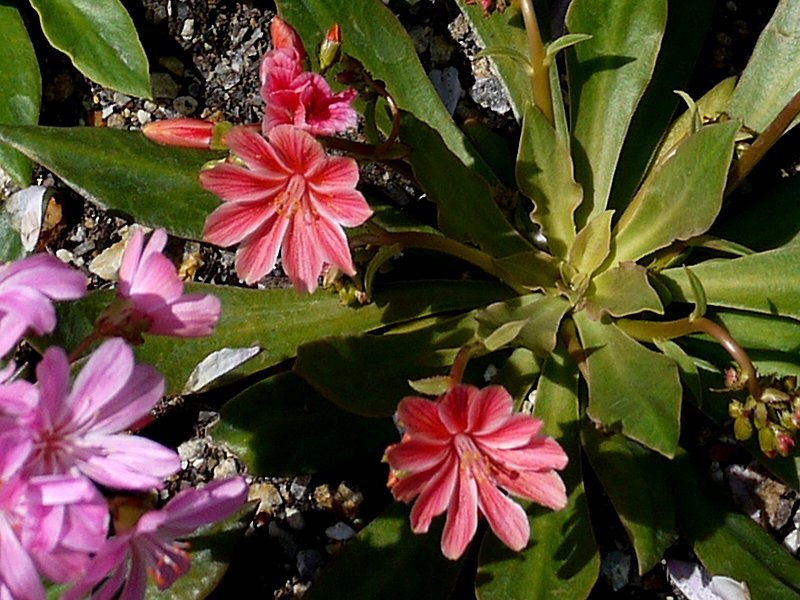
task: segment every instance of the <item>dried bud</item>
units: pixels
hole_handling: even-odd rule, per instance
[[[150,122],[144,125],[142,131],[145,136],[152,141],[162,145],[201,149],[210,149],[215,123],[198,119],[184,118],[176,118]]]
[[[321,45],[319,53],[320,69],[324,71],[337,62],[340,56],[341,44],[341,29],[338,24],[334,24],[328,31]]]

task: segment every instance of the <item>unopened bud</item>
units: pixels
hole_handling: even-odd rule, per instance
[[[274,49],[293,48],[298,52],[302,61],[306,56],[305,50],[301,39],[297,32],[288,23],[278,16],[275,16],[271,22],[270,27],[270,31],[273,47]]]
[[[338,24],[334,24],[328,31],[321,45],[319,55],[320,67],[323,72],[338,61],[340,55],[341,45],[341,29]]]
[[[752,435],[752,426],[748,417],[741,416],[734,419],[734,435],[737,440],[741,441],[749,439]]]
[[[782,457],[787,457],[795,444],[794,439],[790,435],[785,432],[778,432],[775,437],[775,449]]]
[[[766,427],[759,430],[758,437],[760,449],[768,456],[774,456],[776,447],[775,442],[775,435],[771,428]]]
[[[144,125],[142,132],[151,141],[164,145],[200,149],[209,149],[213,134],[214,123],[198,119],[182,118],[152,121]]]

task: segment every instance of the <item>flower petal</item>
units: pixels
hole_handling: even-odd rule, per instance
[[[312,293],[316,290],[325,258],[317,232],[309,214],[296,214],[289,225],[282,253],[282,267],[298,292],[305,293]]]
[[[264,170],[255,171],[230,163],[223,163],[202,171],[199,175],[199,182],[203,188],[213,193],[227,203],[240,203],[244,204],[263,203],[271,204],[272,200],[285,186],[289,176],[282,171],[271,173]]]
[[[142,228],[135,227],[125,246],[118,273],[118,286],[119,292],[123,295],[128,296],[130,292],[130,286],[136,274],[139,264],[144,243],[144,232]]]
[[[291,125],[280,125],[273,128],[269,134],[269,141],[279,157],[292,173],[306,174],[315,170],[328,159],[321,144],[311,135]]]
[[[451,434],[461,433],[467,430],[467,415],[469,404],[479,392],[476,387],[464,384],[459,384],[442,396],[439,402],[438,412],[441,421]]]
[[[21,260],[15,261],[0,269],[0,291],[19,286],[30,287],[52,299],[59,300],[76,299],[82,297],[86,294],[87,279],[78,271],[61,262],[58,258],[47,254],[40,253]]]
[[[513,412],[513,400],[510,395],[502,386],[493,385],[482,389],[469,405],[467,418],[469,431],[475,434],[487,433],[495,430],[508,421]]]
[[[386,456],[392,470],[414,472],[426,470],[444,462],[450,451],[450,445],[439,441],[433,442],[422,440],[411,439],[388,447],[386,451]]]
[[[457,560],[464,552],[474,536],[477,529],[478,514],[477,509],[477,495],[476,482],[472,477],[461,471],[458,478],[458,491],[453,495],[448,511],[441,542],[441,549],[444,556],[451,560]]]
[[[480,443],[482,447],[489,448],[507,449],[520,447],[529,443],[532,438],[536,435],[541,427],[541,421],[527,415],[517,413],[508,416],[506,423],[505,423],[493,431],[483,434],[472,433],[476,443]]]
[[[414,439],[448,440],[452,437],[439,418],[438,405],[434,402],[421,397],[411,396],[402,399],[397,408],[397,420],[398,426],[405,429]]]
[[[113,399],[126,384],[129,380],[134,368],[134,361],[133,352],[122,339],[115,338],[105,342],[93,352],[75,380],[71,393],[65,402],[76,419],[82,416],[93,416],[96,411],[100,410],[105,403]],[[41,373],[38,378],[41,382]]]
[[[501,473],[496,476],[498,484],[513,495],[533,501],[543,506],[557,510],[564,508],[567,502],[566,488],[560,476],[554,471],[536,472],[529,471],[521,473],[516,477],[512,479]]]
[[[248,485],[242,476],[212,481],[203,488],[190,488],[179,493],[160,510],[168,515],[159,528],[159,533],[172,539],[187,536],[200,526],[216,522],[225,519],[241,508],[247,500]],[[146,519],[149,515],[144,515],[141,519]]]
[[[527,545],[530,535],[530,525],[526,514],[521,506],[506,496],[500,493],[496,487],[484,479],[478,486],[478,501],[481,512],[485,515],[492,530],[503,543],[514,551],[520,551]]]
[[[33,600],[44,599],[45,593],[38,574],[30,557],[22,545],[4,516],[0,515],[0,583],[8,587],[14,598],[28,599]]]
[[[246,203],[232,202],[218,207],[207,217],[202,235],[205,241],[224,247],[240,242],[263,228],[270,220],[275,221],[275,203]]]
[[[221,313],[221,303],[218,297],[209,294],[187,294],[163,309],[150,313],[153,322],[149,330],[150,334],[161,335],[170,335],[180,337],[198,337],[211,335]]]
[[[269,142],[261,135],[246,127],[236,127],[226,134],[225,140],[232,152],[243,161],[251,170],[260,175],[267,181],[279,182],[284,181],[294,173],[298,171],[291,162],[285,161],[279,148],[277,148],[271,136]]]
[[[149,365],[134,365],[131,376],[123,388],[97,411],[92,427],[93,433],[115,433],[125,429],[149,413],[162,396],[164,391],[164,377]]]
[[[74,450],[76,464],[83,473],[94,481],[113,488],[129,490],[145,490],[149,488],[162,488],[164,479],[172,475],[180,469],[180,458],[175,452],[155,442],[139,436],[90,434],[83,439],[83,444]]]
[[[412,509],[410,517],[412,530],[416,533],[424,533],[428,531],[432,519],[446,510],[451,501],[459,475],[458,463],[455,457],[451,457],[431,478],[423,488]]]
[[[528,445],[510,450],[504,450],[493,447],[484,447],[480,440],[476,440],[478,447],[500,464],[512,470],[528,471],[559,470],[565,468],[568,463],[568,456],[557,442],[551,438],[534,438]]]
[[[317,236],[320,247],[325,257],[325,262],[336,266],[349,276],[355,276],[355,269],[353,263],[347,238],[341,228],[341,227],[322,218],[315,222]]]
[[[235,267],[239,277],[249,284],[255,283],[271,271],[275,266],[279,250],[284,242],[289,223],[285,215],[275,215],[242,243],[237,251]]]

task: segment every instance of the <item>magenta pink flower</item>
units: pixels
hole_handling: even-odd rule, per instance
[[[38,335],[52,332],[56,324],[56,315],[52,301],[77,299],[85,295],[87,280],[81,273],[64,264],[55,257],[45,254],[38,254],[0,267],[0,355],[4,355],[15,346],[29,330]]]
[[[221,303],[215,296],[207,294],[183,294],[184,286],[172,262],[161,253],[168,239],[163,229],[155,230],[145,246],[143,229],[136,228],[131,236],[125,249],[119,272],[118,297],[98,318],[98,330],[107,336],[119,335],[134,343],[141,343],[141,333],[182,337],[194,337],[210,335],[220,315]]]
[[[314,135],[332,135],[357,125],[357,114],[350,104],[358,94],[352,87],[334,94],[324,77],[317,73],[303,71],[304,48],[298,34],[286,23],[276,16],[271,25],[274,49],[265,54],[260,70],[261,93],[265,103],[265,115],[263,125],[263,132],[265,136],[276,126],[284,124],[293,125]]]
[[[358,179],[358,167],[351,158],[327,156],[323,148],[311,135],[294,127],[283,125],[272,129],[267,140],[246,128],[235,128],[227,136],[229,148],[247,167],[229,161],[200,173],[201,185],[219,196],[225,202],[209,216],[205,224],[204,239],[221,247],[240,243],[236,256],[236,272],[248,283],[254,283],[272,270],[281,251],[283,268],[298,291],[314,292],[325,263],[334,265],[351,276],[355,274],[347,239],[341,226],[356,227],[371,216],[372,212],[361,193],[355,189]]]
[[[120,600],[139,600],[144,597],[147,583],[147,573],[151,574],[160,590],[166,589],[190,569],[190,559],[186,550],[190,544],[175,539],[186,537],[202,525],[219,521],[231,515],[243,505],[247,497],[247,485],[242,477],[213,481],[201,489],[190,488],[178,494],[161,509],[144,513],[133,526],[116,519],[117,533],[98,552],[83,578],[63,596],[64,600],[74,600],[82,597],[105,579],[104,583],[90,595],[95,600],[111,600],[122,587]]]
[[[427,533],[432,519],[446,510],[447,514],[441,545],[443,554],[453,561],[461,556],[476,532],[479,513],[484,515],[495,534],[512,550],[518,551],[526,546],[530,533],[526,512],[499,489],[553,509],[562,509],[567,501],[565,486],[555,470],[564,468],[569,460],[562,448],[551,438],[537,435],[542,423],[537,419],[513,412],[513,400],[504,388],[496,385],[481,389],[461,383],[434,401],[418,397],[406,397],[399,403],[397,413],[398,424],[406,429],[402,441],[387,448],[386,455],[392,472],[391,491],[396,499],[407,502],[418,496],[411,512],[411,526],[415,533]]]
[[[148,365],[135,365],[132,350],[121,339],[115,338],[104,343],[93,353],[69,390],[69,362],[64,351],[56,347],[48,348],[36,369],[39,389],[38,405],[22,419],[33,440],[33,450],[25,464],[25,472],[30,475],[80,473],[99,483],[113,488],[139,490],[163,487],[163,479],[180,469],[180,459],[175,452],[143,437],[118,433],[146,415],[163,394],[163,378]]]

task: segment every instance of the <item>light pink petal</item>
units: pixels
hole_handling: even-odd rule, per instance
[[[269,134],[269,140],[272,146],[291,172],[298,173],[307,173],[316,169],[321,163],[327,159],[325,152],[322,146],[313,136],[290,125],[279,125],[271,130]]]
[[[510,478],[501,473],[496,476],[497,483],[513,495],[533,501],[543,506],[557,510],[564,508],[567,502],[567,497],[564,483],[557,473],[552,471],[544,472],[523,472],[514,478]]]
[[[442,513],[449,506],[458,478],[459,472],[458,463],[455,457],[451,457],[433,476],[422,489],[419,496],[412,509],[410,517],[412,530],[416,533],[424,533],[428,531],[432,519]]]
[[[110,539],[102,546],[91,562],[86,572],[77,583],[63,594],[62,600],[77,600],[84,597],[88,593],[110,573],[115,570],[110,580],[106,583],[92,595],[92,600],[110,600],[120,588],[127,569],[125,568],[128,557],[130,538],[130,534],[122,534]]]
[[[159,228],[153,231],[149,239],[142,252],[140,260],[140,270],[142,264],[145,264],[148,259],[154,256],[160,256],[168,240],[167,235],[164,229]]]
[[[29,432],[18,425],[16,419],[0,418],[0,481],[6,480],[17,473],[31,453],[32,443]]]
[[[439,418],[438,404],[425,398],[410,396],[402,399],[397,408],[397,420],[400,427],[404,428],[416,439],[441,440],[448,440],[452,437]]]
[[[263,203],[237,203],[223,204],[213,211],[206,219],[203,234],[203,240],[224,247],[240,242],[260,229],[264,227],[266,223],[276,221],[275,212],[276,206],[275,202]]]
[[[391,492],[395,499],[406,503],[410,501],[419,494],[428,482],[440,471],[439,466],[425,471],[415,473],[403,474],[391,487]]]
[[[311,189],[309,193],[313,206],[323,218],[347,227],[355,227],[361,225],[372,216],[373,212],[365,200],[362,194],[355,189],[343,187],[334,192],[322,194]]]
[[[163,335],[170,335],[180,337],[197,337],[211,335],[221,313],[221,303],[218,297],[208,294],[187,294],[169,306],[149,314],[153,321],[149,330],[150,334]]]
[[[468,407],[472,399],[479,393],[478,389],[473,386],[463,384],[459,384],[442,396],[438,408],[439,418],[451,434],[465,432],[467,427],[467,415]]]
[[[280,248],[283,243],[290,221],[283,215],[275,215],[259,229],[242,243],[237,252],[235,266],[238,276],[249,284],[255,283],[267,274],[274,268]]]
[[[298,292],[303,293],[312,293],[316,290],[325,258],[316,229],[306,214],[298,214],[291,222],[284,242],[282,254],[282,267]]]
[[[277,48],[266,53],[259,68],[259,74],[262,85],[261,92],[266,101],[266,95],[273,91],[289,87],[292,83],[302,72],[302,57],[296,48]]]
[[[164,389],[164,377],[149,365],[135,365],[129,380],[123,388],[97,411],[91,428],[93,433],[114,433],[124,430],[149,413],[163,395]]]
[[[263,135],[268,136],[273,128],[283,125],[287,125],[305,130],[305,108],[302,103],[299,91],[292,89],[280,89],[268,93],[265,97],[264,119],[262,129]]]
[[[30,257],[13,262],[0,270],[0,290],[21,286],[30,287],[55,300],[64,300],[82,298],[86,293],[87,279],[80,272],[66,265],[55,257],[45,254],[37,254]]]
[[[267,203],[272,202],[274,198],[284,187],[289,175],[277,171],[273,174],[262,171],[257,172],[232,163],[222,163],[199,173],[199,181],[202,187],[229,203]]]
[[[38,416],[43,427],[49,429],[61,420],[62,416],[68,409],[64,402],[69,392],[69,378],[70,370],[68,358],[62,348],[52,346],[45,351],[41,361],[37,366],[36,371],[39,389],[39,399]]]
[[[134,359],[132,351],[122,339],[115,338],[105,342],[93,352],[73,384],[72,393],[68,396],[67,404],[75,415],[89,415],[102,408],[103,404],[114,398],[129,380],[134,368]]]
[[[533,437],[537,434],[541,427],[541,421],[527,415],[517,413],[508,416],[507,422],[502,425],[498,428],[488,433],[482,434],[473,433],[474,440],[479,443],[484,447],[489,448],[506,449],[517,448],[528,444]]]
[[[458,491],[453,496],[447,511],[447,515],[441,542],[441,549],[444,556],[451,560],[457,560],[464,552],[474,536],[477,529],[478,512],[477,507],[477,493],[475,480],[464,472],[459,473]]]
[[[167,517],[159,528],[159,533],[174,539],[187,536],[200,526],[223,520],[230,516],[242,507],[247,500],[248,486],[244,478],[240,477],[231,478],[213,481],[202,488],[190,488],[181,492],[166,504],[162,511],[166,513]],[[146,519],[149,515],[145,514],[141,519]],[[146,523],[141,524],[145,527]]]
[[[486,517],[491,528],[500,540],[513,551],[520,551],[527,545],[530,535],[530,525],[526,514],[520,505],[499,492],[496,487],[486,480],[478,484],[478,500],[480,510]]]
[[[138,268],[144,242],[144,232],[141,228],[135,227],[125,247],[118,274],[119,292],[125,296],[129,296],[130,292],[130,287]]]
[[[56,321],[56,313],[51,301],[34,288],[20,286],[4,290],[0,294],[0,312],[24,325],[38,334],[50,333],[55,327]]]
[[[129,490],[143,490],[163,487],[163,480],[178,471],[180,467],[180,459],[175,452],[155,442],[139,436],[117,435],[101,435],[93,434],[85,436],[84,445],[75,451],[78,468],[87,476],[98,483],[114,488]]]
[[[146,314],[150,306],[157,307],[164,302],[171,302],[179,298],[183,290],[183,283],[178,276],[176,268],[170,260],[162,254],[156,254],[142,259],[140,267],[130,288],[129,297],[133,299],[137,309]]]
[[[142,600],[145,596],[147,585],[147,569],[148,565],[145,557],[142,552],[133,543],[131,550],[131,564],[126,583],[119,597],[119,600]]]
[[[354,189],[359,181],[358,163],[353,158],[338,156],[329,156],[324,162],[319,164],[315,170],[308,173],[309,186],[315,191],[320,194],[334,196],[342,189]]]
[[[433,442],[413,439],[388,447],[385,453],[392,471],[406,471],[413,472],[427,470],[443,462],[450,452],[450,444],[438,441]]]
[[[347,238],[341,228],[341,227],[324,219],[320,219],[315,223],[319,245],[324,254],[325,258],[324,262],[338,267],[346,274],[350,276],[355,276],[355,269],[353,263]]]
[[[0,515],[0,580],[11,592],[14,598],[29,600],[44,600],[45,594],[39,576],[30,557],[4,517]]]
[[[27,322],[18,318],[13,314],[7,314],[0,317],[0,356],[4,355],[14,348],[19,341],[23,338],[28,328]]]
[[[296,171],[291,164],[283,159],[284,155],[280,149],[276,147],[271,134],[269,144],[264,137],[248,128],[242,127],[237,127],[228,132],[225,139],[232,152],[243,161],[252,170],[261,175],[268,181],[278,182],[290,176]]]
[[[305,108],[305,129],[313,135],[332,135],[357,125],[358,115],[350,105],[358,93],[352,87],[333,96],[326,79],[317,73],[308,72],[300,75],[293,83],[293,87],[300,90],[302,104]]]
[[[513,400],[508,392],[501,386],[494,385],[482,389],[470,404],[468,408],[468,431],[477,434],[494,431],[507,422],[513,411]]]
[[[557,442],[551,438],[535,438],[526,446],[509,450],[503,450],[492,447],[484,447],[479,440],[475,440],[479,448],[499,463],[512,470],[533,471],[539,471],[565,468],[568,462],[568,456]]]

